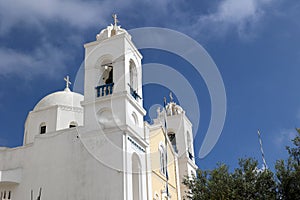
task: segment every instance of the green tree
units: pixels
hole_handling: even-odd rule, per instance
[[[231,184],[232,186],[232,177],[228,171],[228,166],[227,166],[223,164],[219,164],[217,168],[210,171],[208,170],[203,171],[200,169],[197,170],[197,177],[187,177],[184,179],[184,183],[189,189],[186,194],[186,198],[189,199],[201,200],[212,199],[212,200],[217,199],[228,199],[228,197],[232,195]]]
[[[276,183],[274,179],[274,174],[270,170],[266,169],[258,169],[258,161],[251,158],[246,159],[239,159],[239,168],[235,169],[233,174],[234,186],[233,184],[234,190],[234,199],[275,199],[276,195]]]
[[[258,161],[251,158],[243,159],[239,159],[239,167],[235,169],[231,174],[229,171],[228,166],[224,164],[219,164],[214,170],[204,170],[198,169],[197,173],[197,177],[186,177],[183,183],[190,189],[186,193],[186,198],[193,200],[211,199],[215,200],[230,199],[245,199],[249,200],[272,199],[276,199],[293,200],[300,199],[300,129],[297,129],[297,136],[292,140],[294,145],[293,147],[286,147],[289,155],[288,159],[286,161],[282,160],[278,160],[275,165],[276,179],[272,171],[265,169],[258,169]]]
[[[278,179],[278,193],[277,195],[278,199],[292,200],[296,199],[300,199],[300,129],[296,129],[298,133],[296,137],[292,140],[295,147],[286,147],[289,154],[289,157],[286,162],[283,160],[279,160],[277,161],[275,166],[277,179]]]
[[[190,178],[186,177],[183,183],[190,189],[186,194],[186,199],[198,200],[207,199],[217,200],[226,199],[245,199],[249,200],[254,199],[275,199],[276,195],[276,185],[273,173],[269,170],[260,170],[257,168],[258,162],[251,158],[246,159],[239,159],[239,167],[235,169],[233,173],[230,173],[227,165],[223,164],[219,164],[217,168],[210,170],[202,171],[200,168],[197,172],[197,177]]]

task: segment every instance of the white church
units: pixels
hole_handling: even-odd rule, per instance
[[[152,125],[144,121],[146,112],[143,106],[142,75],[142,56],[131,40],[131,35],[117,24],[116,15],[114,23],[101,31],[96,37],[95,41],[85,44],[85,62],[84,95],[71,91],[69,77],[65,78],[66,86],[64,90],[55,92],[46,96],[37,103],[33,110],[29,112],[25,124],[23,145],[15,148],[0,147],[0,200],[51,200],[55,199],[66,200],[153,200],[182,199],[185,194],[186,188],[182,183],[183,177],[195,174],[197,167],[195,163],[193,142],[192,125],[186,115],[184,110],[171,99],[162,110],[157,110],[157,117]]]

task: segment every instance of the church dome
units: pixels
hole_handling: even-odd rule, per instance
[[[39,101],[37,105],[34,107],[34,111],[40,110],[44,108],[57,105],[75,107],[79,107],[80,109],[81,105],[80,102],[83,101],[84,97],[81,94],[70,91],[70,90],[71,89],[67,88],[63,91],[59,91],[48,95]]]

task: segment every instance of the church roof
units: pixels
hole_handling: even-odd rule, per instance
[[[35,111],[48,107],[57,105],[75,107],[81,107],[81,106],[80,102],[83,101],[84,97],[81,94],[70,91],[70,90],[71,89],[67,88],[63,91],[59,91],[48,95],[39,101],[37,105],[34,107],[34,111]]]

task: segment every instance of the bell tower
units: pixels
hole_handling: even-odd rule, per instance
[[[195,162],[195,158],[193,140],[192,128],[192,124],[186,115],[182,107],[176,104],[173,100],[172,93],[170,93],[170,101],[161,112],[160,109],[157,110],[158,118],[154,119],[154,123],[161,123],[166,116],[167,130],[167,134],[170,141],[172,145],[173,149],[177,156],[178,161],[178,165],[180,188],[182,198],[188,188],[182,183],[186,175],[190,177],[193,175],[191,174],[196,175],[196,169],[198,168]]]
[[[106,181],[108,185],[112,182],[120,184],[118,188],[114,185],[110,186],[117,191],[121,191],[125,199],[147,199],[148,176],[146,173],[148,167],[146,154],[148,150],[147,133],[144,128],[144,117],[147,111],[143,108],[142,77],[142,66],[141,62],[142,56],[131,40],[131,37],[126,30],[122,28],[118,24],[117,16],[113,14],[114,23],[104,29],[96,36],[96,40],[84,45],[85,52],[84,100],[82,103],[84,110],[84,127],[85,131],[82,137],[88,135],[86,140],[94,145],[91,149],[109,172],[105,174],[110,178]]]
[[[131,40],[131,36],[117,24],[118,22],[116,15],[113,15],[114,19],[114,24],[101,31],[96,37],[96,41],[85,44],[85,71],[84,94],[84,100],[83,104],[85,108],[85,113],[84,122],[85,126],[92,126],[99,125],[104,129],[110,128],[118,126],[122,129],[126,127],[133,129],[140,137],[144,137],[140,131],[143,127],[143,118],[146,113],[143,107],[142,92],[142,67],[141,62],[142,56],[137,49]]]

